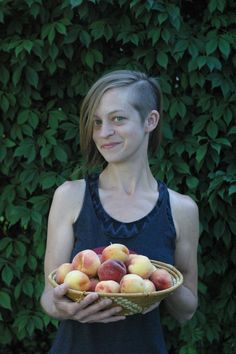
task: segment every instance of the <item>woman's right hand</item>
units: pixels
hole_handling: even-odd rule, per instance
[[[68,290],[68,284],[61,284],[53,289],[53,304],[55,311],[56,317],[63,319],[69,319],[81,322],[82,323],[87,323],[100,322],[104,323],[113,322],[125,319],[125,316],[119,316],[119,312],[121,311],[121,307],[117,306],[118,307],[108,308],[112,304],[112,300],[108,299],[103,299],[98,301],[99,295],[95,292],[87,295],[84,299],[79,302],[72,301],[65,296]]]

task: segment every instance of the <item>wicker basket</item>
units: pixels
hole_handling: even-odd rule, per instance
[[[151,260],[152,264],[157,268],[161,268],[167,270],[171,274],[173,281],[173,286],[165,290],[157,291],[145,294],[141,293],[99,293],[99,299],[103,299],[108,298],[113,300],[111,307],[116,306],[121,306],[122,308],[121,312],[119,312],[119,315],[124,315],[124,316],[136,314],[141,313],[147,309],[152,305],[160,301],[169,295],[182,284],[183,280],[182,274],[173,266],[162,262],[156,261]],[[87,295],[90,293],[69,289],[67,293],[67,297],[74,301],[79,302]],[[48,277],[50,283],[54,288],[58,285],[55,280],[55,276],[56,270],[54,270]]]

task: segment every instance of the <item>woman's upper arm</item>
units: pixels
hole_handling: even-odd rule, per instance
[[[177,232],[175,255],[175,266],[180,270],[183,275],[184,279],[184,285],[191,290],[193,294],[197,297],[198,272],[197,255],[199,236],[199,217],[198,208],[195,202],[189,197],[183,195],[175,194],[171,201],[172,212]]]
[[[73,224],[80,211],[82,205],[85,186],[83,181],[76,181],[72,182],[66,182],[56,189],[51,206],[48,219],[48,223],[47,238],[45,258],[44,263],[45,279],[45,283],[47,283],[47,278],[50,272],[56,268],[62,263],[69,262],[71,253],[74,243]]]

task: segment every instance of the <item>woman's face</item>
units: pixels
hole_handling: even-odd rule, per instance
[[[145,122],[142,122],[138,111],[131,104],[131,88],[115,88],[109,90],[103,95],[93,118],[93,139],[97,148],[101,154],[108,163],[115,163],[122,162],[139,157],[147,156],[148,136],[147,130],[145,128]]]

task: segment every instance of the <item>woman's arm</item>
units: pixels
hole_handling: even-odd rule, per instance
[[[80,212],[83,201],[85,189],[85,185],[84,181],[76,181],[65,183],[56,190],[50,210],[48,221],[47,241],[44,266],[45,270],[45,287],[41,299],[41,306],[48,315],[58,319],[71,319],[83,322],[108,322],[115,321],[125,318],[122,316],[113,316],[122,310],[118,307],[110,309],[106,308],[111,304],[111,300],[105,300],[95,303],[99,296],[95,293],[89,295],[79,303],[74,302],[68,299],[65,295],[68,289],[67,285],[63,284],[53,288],[48,281],[48,274],[63,263],[70,262],[71,253],[74,245],[73,224]]]
[[[198,302],[198,294],[197,290],[198,284],[198,275],[197,254],[199,235],[199,219],[198,208],[195,202],[190,198],[172,191],[170,191],[170,200],[172,213],[177,233],[175,255],[175,266],[183,275],[184,279],[183,283],[173,294],[166,298],[165,303],[169,311],[178,321],[182,323],[192,318],[197,308]]]
[[[75,218],[75,211],[73,214],[73,205],[75,206],[75,210],[79,213],[82,204],[81,199],[83,195],[84,186],[82,180],[77,183],[78,190],[76,194],[78,198],[77,207],[74,205],[72,191],[76,188],[75,182],[67,182],[56,189],[51,206],[48,219],[47,240],[45,257],[44,262],[45,286],[41,299],[41,305],[47,314],[53,317],[60,318],[65,315],[59,311],[54,302],[54,292],[52,287],[48,281],[48,275],[62,263],[70,262],[70,257],[74,242],[72,226]]]

